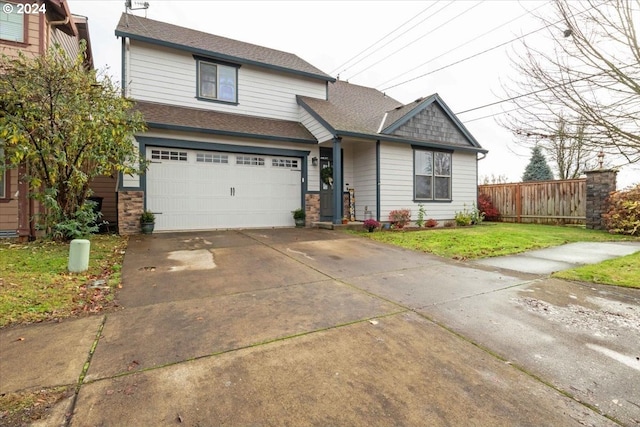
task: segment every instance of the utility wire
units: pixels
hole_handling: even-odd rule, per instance
[[[538,29],[492,47],[449,64],[429,72],[410,79],[385,88],[380,90],[383,92],[402,85],[419,79],[426,76],[430,75],[466,61],[506,45],[540,31],[563,22],[563,18],[555,22],[550,23]],[[596,7],[595,5],[590,8],[583,10],[576,15],[582,14]]]
[[[436,5],[437,1],[426,8],[387,34],[363,50],[340,65],[330,72],[330,75],[332,75],[353,60],[354,60],[382,41],[401,28],[424,13],[428,10]],[[424,20],[419,23],[415,25],[408,30],[409,31],[424,21]],[[347,71],[345,69],[341,71]],[[425,20],[429,18],[428,16]]]
[[[536,8],[506,22],[497,26],[490,30],[463,43],[459,45],[452,49],[448,50],[440,55],[425,62],[409,70],[391,78],[375,86],[378,87],[384,85],[413,71],[438,59],[451,53],[471,43],[476,41],[489,34],[519,19],[546,5],[548,3],[543,3]]]
[[[463,114],[503,103],[508,102],[525,97],[546,91],[555,89],[564,86],[576,83],[582,81],[586,80],[609,73],[609,70],[604,70],[602,72],[585,76],[578,79],[571,79],[565,82],[533,91],[523,94],[517,95],[506,99],[500,100],[462,111],[453,114],[457,115]],[[637,67],[637,64],[628,64],[618,68],[620,70],[622,70],[631,67]],[[496,113],[497,115],[502,113]]]
[[[396,40],[405,34],[424,22],[428,19],[436,15],[451,5],[456,1],[452,0],[450,2],[437,11],[430,15],[425,18],[397,36],[378,48],[356,62],[349,67],[342,71],[344,71],[353,67],[388,45]]]
[[[451,18],[445,22],[423,35],[400,48],[401,49],[396,50],[388,55],[359,71],[355,74],[350,76],[352,79],[373,66],[376,65],[392,56],[396,55],[396,54],[422,39],[428,35],[436,31],[445,25],[467,13],[484,2],[480,1],[472,6],[461,13]],[[446,6],[448,6],[452,3],[450,3]]]
[[[497,45],[487,49],[454,62],[418,76],[410,79],[385,88],[380,91],[384,92],[388,90],[402,85],[419,79],[443,70],[489,52],[504,46],[518,40],[540,31],[545,29],[552,24],[549,25],[530,32],[523,35]]]

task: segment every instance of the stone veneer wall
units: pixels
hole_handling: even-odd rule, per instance
[[[316,193],[317,194],[305,194],[305,209],[306,217],[305,224],[307,227],[311,225],[311,223],[319,221],[320,215],[320,195]]]
[[[604,225],[602,215],[607,212],[607,200],[611,192],[616,191],[616,180],[617,170],[604,169],[585,172],[587,176],[586,187],[586,229],[605,229]]]
[[[141,232],[140,223],[140,216],[144,209],[144,192],[140,191],[120,191],[118,194],[118,206],[117,210],[118,220],[118,233],[124,235],[137,234]]]

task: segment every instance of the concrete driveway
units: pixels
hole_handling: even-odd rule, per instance
[[[640,293],[636,290],[576,284],[488,265],[466,264],[389,246],[328,230],[280,229],[169,234],[132,237],[126,254],[119,300],[125,309],[107,315],[99,325],[95,348],[74,404],[70,425],[307,426],[418,426],[462,425],[469,426],[595,426],[640,425]],[[97,334],[89,326],[86,334]]]

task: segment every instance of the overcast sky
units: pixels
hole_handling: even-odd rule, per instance
[[[551,1],[473,1],[469,0],[411,1],[187,1],[150,0],[148,10],[135,10],[134,14],[169,23],[292,53],[333,76],[357,84],[376,88],[405,104],[437,92],[455,113],[477,108],[503,99],[502,83],[513,76],[508,57],[519,45],[514,39],[541,28],[541,24],[531,13],[552,13]],[[479,176],[504,175],[512,182],[519,182],[530,156],[529,150],[516,144],[511,134],[496,123],[496,115],[503,110],[502,104],[457,115],[468,129],[489,153],[479,164]],[[101,70],[108,67],[107,73],[120,80],[120,43],[113,33],[124,8],[124,1],[68,0],[72,13],[88,17],[93,54],[96,67]],[[618,176],[618,187],[624,187],[640,181],[640,167],[625,167]],[[133,1],[134,7],[140,7],[142,2]],[[537,35],[526,36],[529,42]]]

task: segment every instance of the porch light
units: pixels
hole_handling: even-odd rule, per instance
[[[316,157],[312,157],[312,165],[314,166],[318,166],[318,158]]]

